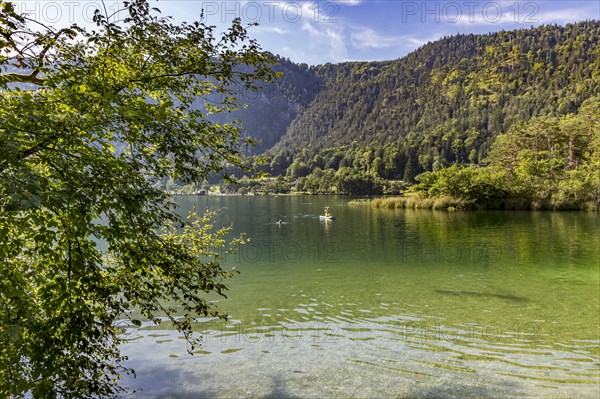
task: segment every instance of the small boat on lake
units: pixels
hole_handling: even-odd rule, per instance
[[[331,220],[335,219],[335,217],[332,213],[330,207],[325,207],[324,211],[324,215],[320,215],[319,218],[321,220]]]

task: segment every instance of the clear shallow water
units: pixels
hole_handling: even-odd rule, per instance
[[[214,297],[221,309],[230,313],[229,321],[199,320],[204,343],[194,356],[187,355],[185,342],[165,326],[146,325],[132,334],[132,341],[123,347],[137,373],[137,379],[124,381],[130,387],[143,390],[133,395],[140,398],[339,397],[424,397],[457,398],[496,397],[597,398],[600,394],[600,219],[597,214],[533,212],[475,212],[391,211],[346,206],[347,198],[308,197],[178,197],[183,213],[192,207],[222,209],[218,222],[247,233],[253,240],[234,256],[229,254],[223,265],[240,269],[242,274],[228,281],[228,299]],[[338,219],[321,223],[317,216],[325,205],[331,205]]]

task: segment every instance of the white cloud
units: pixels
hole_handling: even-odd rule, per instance
[[[354,6],[363,3],[363,0],[333,0],[334,2],[346,5]]]
[[[348,54],[347,45],[346,46],[347,41],[344,35],[344,28],[340,25],[336,25],[316,24],[308,20],[303,20],[302,30],[308,32],[311,40],[310,46],[317,49],[317,51],[326,52],[332,61],[337,62],[347,59]]]
[[[397,47],[398,45],[403,39],[402,37],[385,35],[379,33],[373,29],[368,27],[355,27],[355,31],[350,34],[350,39],[353,46],[359,49],[380,49],[384,48]]]
[[[547,24],[552,23],[571,23],[587,19],[594,18],[594,11],[579,8],[577,9],[572,8],[568,9],[558,10],[554,11],[542,12],[532,17],[533,23]]]
[[[275,26],[264,26],[260,25],[255,27],[254,28],[253,26],[252,31],[256,32],[273,33],[281,35],[289,34],[290,32],[291,31]]]
[[[426,35],[405,34],[403,35],[392,35],[381,33],[370,27],[355,25],[353,26],[347,26],[347,31],[350,31],[349,40],[352,48],[362,52],[382,54],[389,54],[388,59],[394,58],[399,55],[415,49],[429,42],[437,40],[445,35],[438,31],[428,31]]]
[[[406,42],[405,47],[411,50],[415,49],[424,45],[430,42],[433,42],[445,36],[445,35],[439,32],[434,32],[426,36],[420,36],[422,37],[412,35],[408,35],[403,38]]]
[[[304,21],[302,26],[302,30],[306,31],[312,36],[318,37],[323,36],[323,33],[316,28],[313,24],[307,21]]]
[[[486,25],[491,26],[505,24],[521,24],[527,27],[531,25],[554,23],[568,23],[595,17],[598,13],[598,3],[588,2],[589,7],[556,9],[567,2],[520,2],[512,0],[476,3],[447,3],[451,4],[458,4],[459,8],[453,5],[442,6],[438,11],[439,22],[455,24],[463,26],[479,26]],[[550,7],[555,8],[549,11]]]

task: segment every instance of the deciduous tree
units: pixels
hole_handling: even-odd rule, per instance
[[[123,372],[119,331],[114,322],[135,308],[151,321],[169,320],[193,345],[192,321],[199,315],[223,316],[204,299],[204,292],[224,293],[223,279],[231,274],[219,266],[219,248],[225,246],[227,229],[213,229],[209,215],[180,217],[169,197],[151,186],[152,179],[167,177],[186,183],[201,182],[209,172],[220,170],[224,162],[245,168],[238,126],[231,124],[212,124],[206,114],[229,110],[237,104],[233,87],[253,88],[256,81],[273,79],[269,58],[249,36],[238,19],[227,32],[216,34],[215,28],[199,22],[177,24],[164,17],[145,0],[132,0],[115,16],[96,9],[94,30],[75,25],[58,29],[18,13],[12,3],[0,0],[0,249],[0,397],[21,397],[28,393],[34,397],[112,397],[121,391],[116,381]],[[221,93],[223,101],[218,104],[201,101],[212,93]],[[175,319],[175,304],[180,311]]]

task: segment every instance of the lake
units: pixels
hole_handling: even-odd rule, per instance
[[[137,369],[137,379],[125,379],[123,384],[139,390],[133,398],[239,398],[243,397],[360,398],[483,398],[487,397],[598,398],[600,391],[600,215],[576,212],[447,212],[424,210],[385,210],[348,206],[348,197],[285,196],[277,197],[178,197],[182,213],[194,207],[220,209],[218,222],[248,234],[252,241],[222,263],[227,268],[236,267],[242,273],[228,280],[228,298],[212,297],[230,320],[199,320],[198,327],[203,333],[203,345],[193,356],[186,354],[186,343],[167,327],[144,324],[140,330],[128,331],[131,341],[122,347],[130,359],[126,364]],[[337,220],[324,222],[317,218],[324,206],[331,206]]]

